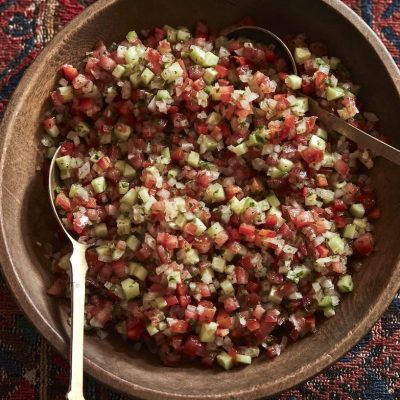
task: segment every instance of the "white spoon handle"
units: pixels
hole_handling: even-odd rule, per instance
[[[72,312],[71,321],[71,333],[70,362],[71,367],[70,390],[66,397],[69,400],[84,400],[83,389],[83,356],[84,334],[84,317],[85,295],[85,278],[88,267],[85,255],[87,247],[73,240],[73,252],[70,260],[72,265],[71,290],[71,308]]]

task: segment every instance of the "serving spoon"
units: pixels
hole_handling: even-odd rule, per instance
[[[323,109],[317,101],[306,95],[301,96],[308,98],[309,108],[310,112],[323,122],[328,129],[335,131],[362,146],[372,150],[375,155],[383,157],[399,166],[400,164],[400,151],[392,146],[357,128],[335,115]],[[245,38],[253,40],[260,43],[270,44],[272,43],[283,49],[290,62],[293,73],[297,75],[297,68],[295,60],[291,52],[284,42],[275,34],[266,29],[255,26],[241,26],[230,30],[224,33],[228,39],[232,39]]]
[[[85,295],[85,280],[88,267],[85,255],[87,249],[91,246],[79,242],[70,235],[61,220],[56,209],[55,202],[55,191],[57,186],[60,187],[58,183],[58,174],[56,160],[59,156],[61,146],[56,151],[51,161],[49,173],[49,184],[48,188],[51,205],[58,222],[66,235],[71,242],[73,247],[73,251],[70,259],[71,265],[71,330],[70,353],[70,384],[69,391],[66,397],[69,400],[84,400],[83,389],[83,356],[84,334],[84,317]]]

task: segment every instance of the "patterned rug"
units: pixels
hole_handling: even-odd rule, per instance
[[[335,399],[368,400],[393,400],[400,399],[400,295],[393,302],[385,314],[375,325],[370,333],[349,353],[333,366],[314,378],[295,389],[278,396],[275,400],[331,400]],[[28,400],[32,399],[49,400],[64,399],[68,383],[68,365],[35,330],[18,308],[11,296],[0,274],[0,400]],[[93,1],[90,0],[0,0],[0,119],[12,92],[26,69],[54,34]],[[400,0],[346,0],[345,3],[359,13],[381,38],[392,54],[397,63],[400,64]],[[124,400],[128,398],[109,390],[92,379],[86,378],[87,400]]]

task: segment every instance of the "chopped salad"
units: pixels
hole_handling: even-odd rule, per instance
[[[53,106],[42,123],[46,132],[42,139],[47,158],[51,158],[60,143],[62,152],[56,160],[63,184],[57,191],[55,202],[64,225],[81,240],[94,245],[88,250],[86,325],[103,336],[114,329],[126,339],[157,353],[166,366],[178,365],[185,358],[196,359],[207,366],[218,364],[227,370],[238,364],[249,364],[262,354],[274,359],[288,344],[316,331],[316,319],[333,317],[343,295],[353,290],[352,272],[360,267],[359,259],[372,253],[374,241],[371,222],[380,216],[367,172],[374,164],[369,152],[343,137],[327,131],[309,111],[305,94],[315,97],[323,107],[364,130],[376,133],[378,118],[372,113],[361,113],[357,93],[358,87],[349,80],[349,73],[338,58],[329,56],[325,44],[307,43],[302,35],[286,38],[298,65],[299,75],[291,74],[286,62],[273,47],[212,34],[205,23],[199,22],[192,33],[187,27],[157,27],[138,34],[132,30],[121,43],[107,47],[101,42],[78,67],[63,64],[58,88],[51,95]],[[55,262],[56,279],[49,291],[51,295],[64,296],[68,291],[70,253],[63,252]]]

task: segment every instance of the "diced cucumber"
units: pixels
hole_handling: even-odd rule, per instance
[[[301,88],[302,82],[302,78],[296,75],[288,75],[285,79],[285,83],[289,88],[293,90],[297,90]]]
[[[126,300],[130,300],[140,295],[140,290],[139,285],[137,282],[130,278],[126,278],[125,280],[121,281],[121,284],[124,296]]]
[[[246,364],[250,364],[252,363],[252,359],[250,355],[237,354],[236,357],[236,361],[239,363]]]
[[[279,304],[282,302],[283,298],[279,291],[279,290],[276,286],[272,286],[270,290],[270,292],[268,296],[268,301],[269,301],[275,304]]]
[[[283,158],[281,158],[278,163],[278,168],[282,171],[286,173],[291,171],[294,165],[294,163],[290,160]]]
[[[332,297],[330,296],[325,296],[320,300],[318,302],[318,306],[323,308],[332,306]]]
[[[127,193],[129,189],[129,182],[121,180],[121,181],[118,182],[118,189],[120,194],[123,195]]]
[[[172,98],[168,90],[158,90],[156,96],[157,99],[160,100],[171,100]]]
[[[267,175],[271,177],[272,178],[280,178],[284,176],[286,174],[282,170],[276,167],[269,167],[267,171]]]
[[[215,340],[215,334],[219,325],[215,322],[209,322],[211,323],[206,323],[201,326],[200,335],[200,341],[204,343],[213,343]]]
[[[316,135],[312,135],[309,142],[309,146],[318,150],[320,150],[325,151],[326,147],[326,143],[325,140],[320,137]]]
[[[214,272],[211,268],[207,268],[203,270],[201,274],[201,279],[203,283],[208,284],[212,283],[214,276]]]
[[[143,265],[136,262],[130,262],[128,265],[128,274],[134,276],[142,281],[143,281],[147,278],[148,272],[147,270]]]
[[[79,121],[75,127],[75,130],[78,132],[79,136],[83,137],[83,136],[87,135],[90,131],[91,130],[89,125],[86,123],[82,121]]]
[[[191,151],[188,156],[187,161],[188,164],[193,167],[196,168],[198,167],[200,159],[200,157],[199,153],[192,151]]]
[[[298,47],[299,48],[295,48],[294,55],[294,56],[296,63],[301,64],[305,62],[307,60],[311,58],[311,53],[309,49],[308,48],[304,48]]]
[[[218,74],[217,72],[214,68],[210,67],[211,68],[207,68],[204,73],[203,78],[207,84],[212,84],[217,78]]]
[[[161,75],[164,80],[169,83],[174,82],[179,78],[183,76],[183,70],[181,66],[178,62],[174,62],[173,64],[168,67],[164,69]]]
[[[225,260],[229,262],[235,257],[235,253],[228,249],[226,249],[224,250],[222,255]]]
[[[357,218],[361,218],[363,217],[365,213],[365,209],[363,205],[364,204],[358,203],[354,204],[350,207],[350,212],[353,216]]]
[[[216,222],[211,225],[211,226],[206,232],[210,237],[214,238],[220,233],[224,231],[224,229],[220,223],[218,222]]]
[[[107,237],[108,233],[107,225],[105,223],[102,223],[94,225],[94,233],[97,238],[103,238]]]
[[[124,254],[125,253],[125,249],[123,250],[116,248],[115,248],[112,253],[112,260],[115,261],[119,260]]]
[[[121,160],[117,160],[114,165],[116,169],[117,169],[122,173],[124,172],[125,164],[126,164],[125,161]]]
[[[280,203],[281,204],[279,200],[276,195],[272,192],[266,196],[266,199],[271,206],[272,207],[279,207]]]
[[[132,133],[133,131],[133,129],[128,125],[121,122],[118,122],[114,127],[113,132],[116,138],[119,140],[123,141],[127,141]]]
[[[59,93],[62,98],[63,103],[69,102],[73,100],[74,95],[72,86],[62,86],[64,87],[59,87],[58,90]]]
[[[125,55],[125,60],[127,64],[131,64],[134,65],[138,64],[139,60],[139,55],[136,47],[129,47],[126,52]]]
[[[141,187],[143,188],[139,189],[138,194],[139,198],[141,199],[143,203],[146,203],[150,198],[150,196],[147,188]]]
[[[230,145],[228,146],[228,150],[229,150],[238,156],[240,156],[248,152],[248,148],[246,142],[242,142],[242,143],[236,146]]]
[[[118,79],[121,78],[125,71],[126,70],[124,66],[119,64],[118,63],[112,72],[112,75],[116,78]]]
[[[145,68],[143,72],[141,73],[140,80],[145,86],[149,85],[154,76],[154,74],[149,68]]]
[[[317,203],[317,194],[314,192],[309,192],[305,198],[305,205],[308,206],[315,206]]]
[[[316,194],[321,198],[323,202],[327,204],[333,202],[335,198],[335,194],[333,191],[325,189],[317,188],[316,190]]]
[[[166,301],[163,297],[159,296],[154,299],[154,301],[156,308],[160,309],[160,310],[164,308],[168,305]]]
[[[190,57],[195,63],[204,67],[211,67],[217,65],[220,58],[211,52],[206,52],[198,46],[192,45],[190,49],[189,54]]]
[[[325,307],[324,309],[323,307],[324,316],[327,318],[329,318],[335,315],[335,311],[333,307]]]
[[[193,265],[197,264],[200,260],[198,253],[198,251],[194,249],[184,248],[177,253],[177,257],[183,264],[188,265]]]
[[[296,101],[292,104],[291,109],[294,115],[295,114],[297,116],[304,116],[308,111],[309,110],[308,99],[303,97],[296,98]]]
[[[342,238],[339,237],[341,236],[335,236],[328,240],[328,245],[334,254],[343,254],[345,245],[345,243]]]
[[[218,256],[214,256],[212,261],[212,265],[211,265],[214,271],[215,270],[216,272],[223,273],[225,270],[226,264],[226,260],[223,258]]]
[[[217,65],[219,61],[219,57],[210,51],[205,53],[205,62],[204,67],[211,67]]]
[[[204,194],[204,198],[203,198],[206,203],[215,203],[220,202],[225,200],[225,193],[223,188],[221,184],[217,183],[216,183],[209,185]]]
[[[132,166],[127,163],[126,163],[124,167],[123,174],[123,175],[126,179],[131,180],[136,176],[136,171]]]
[[[133,251],[135,251],[139,248],[141,243],[139,239],[134,235],[130,235],[126,242],[126,244],[129,249]]]
[[[68,155],[57,158],[56,161],[57,165],[60,171],[64,171],[69,170],[71,161],[71,157]]]
[[[234,293],[234,288],[232,284],[229,280],[226,279],[220,283],[220,286],[225,295],[233,295]]]
[[[165,147],[161,152],[161,157],[160,162],[165,165],[167,165],[171,163],[171,156],[170,151],[168,147]]]
[[[137,201],[138,195],[137,191],[133,188],[132,188],[127,191],[127,193],[120,199],[120,203],[125,204],[126,204],[129,206],[133,206]]]
[[[99,259],[100,261],[109,262],[111,261],[111,250],[109,246],[107,245],[104,245],[96,247],[96,251]]]
[[[269,202],[265,199],[266,200],[262,200],[258,202],[257,201],[256,208],[262,212],[269,210],[270,206]]]
[[[127,41],[130,43],[132,43],[138,39],[138,36],[136,32],[134,31],[129,31],[126,36]]]
[[[192,220],[192,221],[196,226],[196,231],[195,235],[198,236],[205,232],[207,228],[205,224],[198,218],[197,217]]]
[[[340,292],[345,293],[352,292],[354,287],[354,286],[351,275],[345,275],[340,277],[337,284],[340,291]]]
[[[167,276],[168,286],[171,287],[176,287],[177,282],[178,283],[181,283],[182,280],[181,279],[180,271],[171,271]]]
[[[103,192],[106,190],[107,186],[105,179],[103,176],[100,176],[92,180],[91,184],[94,191],[98,194]]]
[[[172,43],[176,43],[177,39],[177,30],[172,27],[168,25],[164,25],[164,29],[166,32],[166,36],[168,41]]]
[[[233,366],[233,360],[231,356],[227,353],[223,351],[217,355],[217,360],[218,364],[224,368],[226,370],[230,370]]]
[[[319,127],[318,128],[316,134],[319,137],[326,141],[328,140],[328,135],[327,131]]]
[[[158,328],[154,326],[150,324],[148,325],[147,325],[146,329],[150,336],[154,336],[155,334],[159,332]]]
[[[141,72],[139,71],[135,71],[137,72],[133,72],[129,77],[131,84],[133,88],[137,88],[139,85],[141,81]]]
[[[72,254],[72,253],[67,253],[60,258],[57,264],[58,267],[68,272],[69,270],[70,272],[71,266],[70,258]]]
[[[186,28],[180,28],[182,29],[178,29],[176,33],[176,37],[177,41],[186,41],[190,39],[191,38],[191,34],[189,30]]]
[[[216,150],[218,146],[218,142],[213,138],[211,136],[205,135],[200,135],[198,141],[198,142],[200,146],[200,154],[203,154],[207,152],[207,151],[211,151]]]
[[[119,235],[122,235],[129,234],[131,229],[131,220],[127,217],[123,215],[119,215],[116,222],[117,222],[117,231]]]
[[[326,91],[327,99],[328,101],[332,101],[338,99],[342,97],[344,97],[345,93],[344,89],[340,87],[327,87]]]
[[[216,125],[220,123],[222,118],[221,114],[218,113],[214,111],[212,112],[211,112],[206,121],[207,124],[210,125]]]
[[[287,274],[286,278],[297,284],[299,281],[301,279],[310,274],[310,269],[305,266],[298,266],[293,269],[294,270],[289,270]]]
[[[246,145],[249,147],[255,146],[259,146],[262,142],[259,140],[257,135],[255,134],[257,133],[251,133],[248,138],[246,142]]]
[[[335,163],[335,160],[332,154],[328,153],[325,152],[323,156],[323,161],[322,159],[321,165],[324,167],[333,167]]]
[[[350,224],[346,225],[343,233],[343,237],[346,238],[350,239],[354,239],[357,233],[356,226],[353,224]]]

